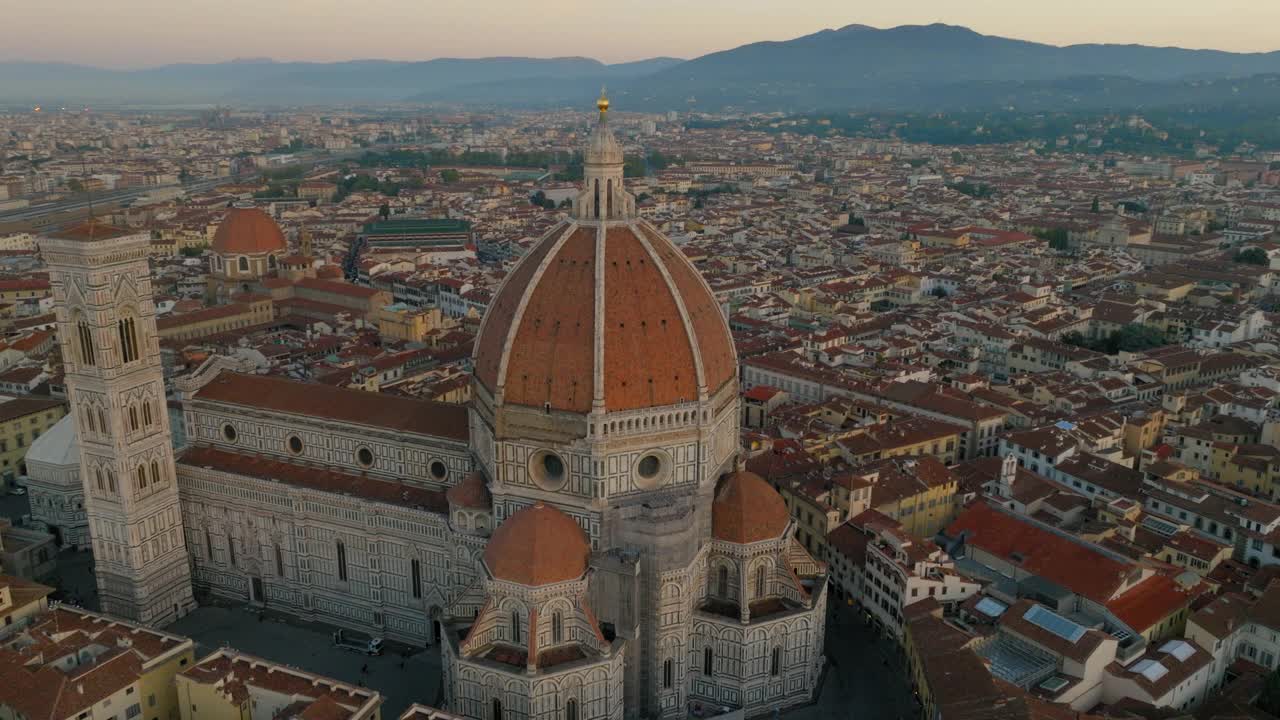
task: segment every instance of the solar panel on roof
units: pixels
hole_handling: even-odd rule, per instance
[[[975,606],[976,610],[992,618],[998,617],[1007,610],[1007,605],[989,597],[983,597]]]
[[[1077,642],[1085,633],[1085,628],[1040,605],[1034,605],[1022,616],[1029,622],[1071,643]]]

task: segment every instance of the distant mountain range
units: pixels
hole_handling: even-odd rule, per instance
[[[884,30],[854,24],[785,41],[755,43],[685,61],[665,57],[611,66],[585,57],[442,59],[419,62],[369,60],[327,63],[275,62],[255,59],[203,65],[181,64],[129,72],[53,63],[0,62],[0,102],[225,103],[273,105],[417,102],[425,103],[541,107],[587,104],[606,82],[620,109],[653,110],[690,108],[799,111],[819,109],[977,109],[1009,105],[1039,109],[1088,109],[1237,101],[1280,104],[1280,52],[1242,53],[1133,45],[1077,45],[1061,47],[980,34],[966,28],[946,25],[904,26]]]

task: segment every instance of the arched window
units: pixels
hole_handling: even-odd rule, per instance
[[[764,597],[766,593],[766,579],[767,577],[766,568],[763,564],[756,568],[755,583],[755,595],[758,599]]]
[[[83,410],[83,415],[87,429],[91,432],[97,432],[97,427],[92,409],[85,407]]]
[[[521,642],[521,619],[519,610],[513,610],[511,616],[511,637],[513,643],[518,644]]]
[[[594,191],[594,215],[596,219],[599,219],[601,214],[600,211],[601,202],[599,181],[597,179],[593,181]]]
[[[106,490],[103,474],[101,468],[95,468],[96,487],[100,491],[104,491]]]
[[[277,257],[273,254],[268,256],[268,265],[270,269],[277,269]]]
[[[342,581],[347,581],[348,577],[346,552],[344,543],[340,540],[336,544],[338,578]]]
[[[108,488],[109,491],[113,493],[116,492],[116,480],[113,472],[109,468],[106,473]]]
[[[281,547],[277,543],[274,547],[274,553],[276,573],[277,576],[282,577],[285,575],[284,570],[283,560]]]
[[[713,663],[714,659],[712,647],[705,647],[703,655],[703,674],[709,677],[713,675]]]
[[[770,669],[770,676],[778,676],[780,672],[781,656],[781,651],[779,647],[774,647],[771,654]]]
[[[717,595],[727,598],[729,595],[728,566],[722,565],[718,568],[717,575]]]
[[[501,700],[495,697],[492,701],[492,713],[491,720],[503,720],[503,712]]]
[[[612,179],[607,180],[606,205],[606,218],[611,218],[613,215],[613,207],[612,209],[613,196]]]
[[[152,426],[153,420],[152,408],[150,401],[144,401],[142,406],[143,424],[148,427]]]
[[[552,644],[560,644],[563,640],[563,622],[562,613],[559,611],[554,611],[552,617]]]
[[[238,270],[241,272],[249,272],[249,263],[247,258],[243,256],[238,258]]]
[[[663,688],[671,688],[673,683],[673,659],[667,658],[663,664]]]
[[[139,430],[139,418],[136,406],[131,404],[128,409],[129,418],[131,431],[135,432]]]
[[[570,699],[566,701],[565,708],[565,720],[578,720],[578,707],[576,699]]]
[[[90,366],[96,366],[96,353],[94,340],[92,330],[86,320],[80,320],[77,326],[78,330],[79,350],[80,361],[83,365]]]
[[[145,489],[147,485],[146,473],[144,465],[139,465],[136,470],[135,475],[135,485],[138,490]]]
[[[160,470],[158,462],[156,460],[152,460],[150,465],[151,475],[151,480],[152,484],[159,485],[161,482]]]
[[[134,318],[126,317],[117,321],[117,330],[120,343],[122,362],[127,363],[135,361],[139,358],[137,335]]]
[[[104,410],[99,407],[98,412],[99,425],[103,434],[109,434],[109,427]]]

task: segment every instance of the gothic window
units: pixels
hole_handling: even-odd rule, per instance
[[[503,712],[501,700],[495,697],[492,701],[492,715],[491,720],[503,720]]]
[[[770,669],[770,676],[778,676],[780,671],[781,652],[780,647],[774,647],[771,654]]]
[[[578,720],[578,707],[576,699],[570,699],[566,701],[565,708],[565,716],[566,720]]]
[[[703,654],[703,674],[709,677],[713,675],[713,663],[714,657],[712,648],[706,647]]]
[[[83,414],[85,421],[85,425],[90,432],[97,432],[97,428],[94,417],[94,414],[91,408],[85,407],[83,410]]]
[[[229,564],[234,567],[236,564],[236,556],[234,544],[234,537],[228,534],[228,548]]]
[[[238,270],[241,272],[249,272],[249,263],[246,257],[242,256],[238,258]]]
[[[151,475],[151,483],[158,486],[161,482],[160,470],[158,462],[156,460],[152,460],[150,465]]]
[[[134,317],[126,317],[117,321],[117,332],[120,344],[122,362],[127,364],[136,361],[139,357],[138,340]]]
[[[116,487],[116,480],[113,472],[109,468],[106,473],[108,488],[109,492],[115,493],[117,488]]]
[[[96,468],[95,471],[96,484],[99,491],[105,491],[105,484],[103,474],[101,468]]]
[[[728,566],[722,565],[718,568],[717,575],[717,595],[724,598],[729,597]]]
[[[211,535],[209,531],[206,527],[204,530],[204,537],[207,559],[212,560],[213,558]]]
[[[142,408],[143,424],[148,427],[152,426],[153,418],[152,409],[150,401],[144,401]]]
[[[558,611],[555,611],[552,616],[552,644],[558,644],[563,642],[563,622],[562,613]]]
[[[135,475],[135,483],[136,489],[140,490],[145,489],[147,485],[146,472],[144,465],[139,465],[136,470]]]
[[[103,434],[109,434],[109,427],[104,410],[99,407],[98,412],[99,425]]]
[[[130,427],[131,431],[135,432],[139,430],[139,418],[136,406],[131,404],[128,409]]]
[[[96,366],[96,354],[94,340],[92,331],[86,320],[80,320],[78,323],[78,334],[80,362],[87,366]]]
[[[671,688],[673,683],[673,660],[669,658],[663,662],[663,688]]]
[[[521,618],[518,610],[513,610],[511,616],[511,637],[513,643],[518,644],[521,642]]]
[[[757,598],[762,598],[765,596],[766,586],[766,568],[764,565],[760,565],[756,570],[755,583],[755,594]]]
[[[422,598],[421,572],[421,567],[420,560],[416,559],[411,559],[411,591],[414,598]]]
[[[612,179],[607,180],[606,205],[606,218],[612,217],[613,213],[612,203],[613,205],[613,196]]]
[[[601,202],[599,180],[597,179],[593,181],[594,193],[594,214],[596,219],[599,219],[601,214],[600,211]]]
[[[280,577],[284,576],[284,572],[282,552],[280,547],[277,543],[274,547],[274,554],[276,571],[276,575]]]
[[[343,581],[347,581],[348,577],[346,552],[344,543],[340,540],[336,543],[337,557],[337,567],[339,580]]]

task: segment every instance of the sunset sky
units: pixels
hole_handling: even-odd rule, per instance
[[[968,26],[980,32],[1061,45],[1084,42],[1135,43],[1244,51],[1280,50],[1280,3],[1275,0],[1052,0],[912,0],[702,0],[588,1],[582,0],[489,0],[217,0],[56,0],[44,2],[9,1],[0,5],[0,60],[60,61],[114,67],[138,67],[177,62],[213,62],[246,57],[322,61],[368,58],[415,60],[449,57],[584,55],[612,63],[662,55],[687,58],[760,40],[782,40],[855,22],[881,27],[939,22]]]

